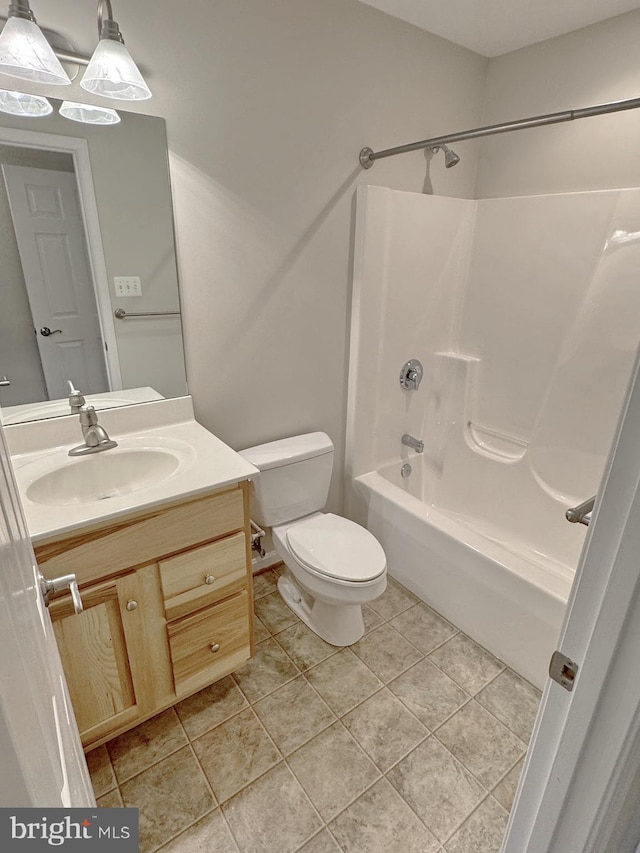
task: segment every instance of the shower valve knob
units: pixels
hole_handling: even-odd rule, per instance
[[[417,390],[423,377],[423,368],[421,362],[416,359],[411,359],[404,364],[400,374],[400,384],[403,389],[408,390]]]

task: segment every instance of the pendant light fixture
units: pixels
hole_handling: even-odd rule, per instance
[[[0,89],[0,111],[9,114],[29,118],[37,118],[52,114],[53,108],[47,98],[30,94],[15,91]]]
[[[79,85],[90,93],[119,100],[142,100],[150,98],[152,94],[125,46],[118,24],[114,21],[110,0],[99,0],[98,7],[99,42]]]
[[[82,123],[104,126],[114,125],[120,123],[121,119],[118,113],[113,109],[106,107],[68,101],[64,101],[59,108],[59,114],[70,120]]]
[[[0,35],[0,73],[32,82],[60,85],[69,85],[71,81],[39,27],[30,8],[28,0],[12,0],[9,6],[8,19]]]

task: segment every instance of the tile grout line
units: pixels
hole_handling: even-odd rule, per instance
[[[213,813],[216,809],[220,809],[220,805],[211,786],[208,778],[196,754],[191,740],[177,711],[175,712],[180,725],[187,740],[187,744],[196,763],[200,770],[205,781],[206,786],[210,793],[215,804],[213,808],[193,821],[192,823],[182,829],[176,834],[164,840],[161,845],[148,853],[154,853],[192,828],[201,820]]]

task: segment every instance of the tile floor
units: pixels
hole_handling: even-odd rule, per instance
[[[329,853],[336,850],[357,853],[498,853],[539,699],[538,691],[391,579],[386,593],[365,610],[366,634],[355,646],[339,650],[321,641],[283,604],[276,590],[277,571],[271,570],[255,578],[257,654],[244,668],[87,755],[99,806],[139,806],[141,851],[171,853]]]

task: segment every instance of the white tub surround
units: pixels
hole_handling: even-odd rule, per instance
[[[5,427],[5,432],[31,538],[35,542],[100,521],[114,519],[132,512],[209,492],[213,489],[247,480],[257,473],[256,468],[195,421],[191,397],[183,397],[128,406],[99,412],[99,421],[119,447],[84,457],[69,458],[68,451],[82,442],[82,434],[77,415]],[[170,452],[178,462],[164,479],[134,491],[118,493],[104,499],[63,503],[40,503],[28,497],[35,481],[63,466],[85,466],[89,480],[94,476],[100,477],[102,468],[108,468],[110,456],[146,451]]]
[[[640,291],[633,285],[640,253],[640,189],[473,201],[427,196],[369,187],[359,190],[354,281],[347,442],[347,504],[351,515],[367,524],[386,550],[390,573],[533,682],[542,684],[584,538],[585,528],[565,521],[565,510],[596,493],[640,337]],[[398,380],[401,366],[411,357],[421,360],[425,374],[418,391],[403,391]],[[425,442],[422,455],[400,443],[405,432]],[[413,468],[408,478],[399,476],[404,462]]]

